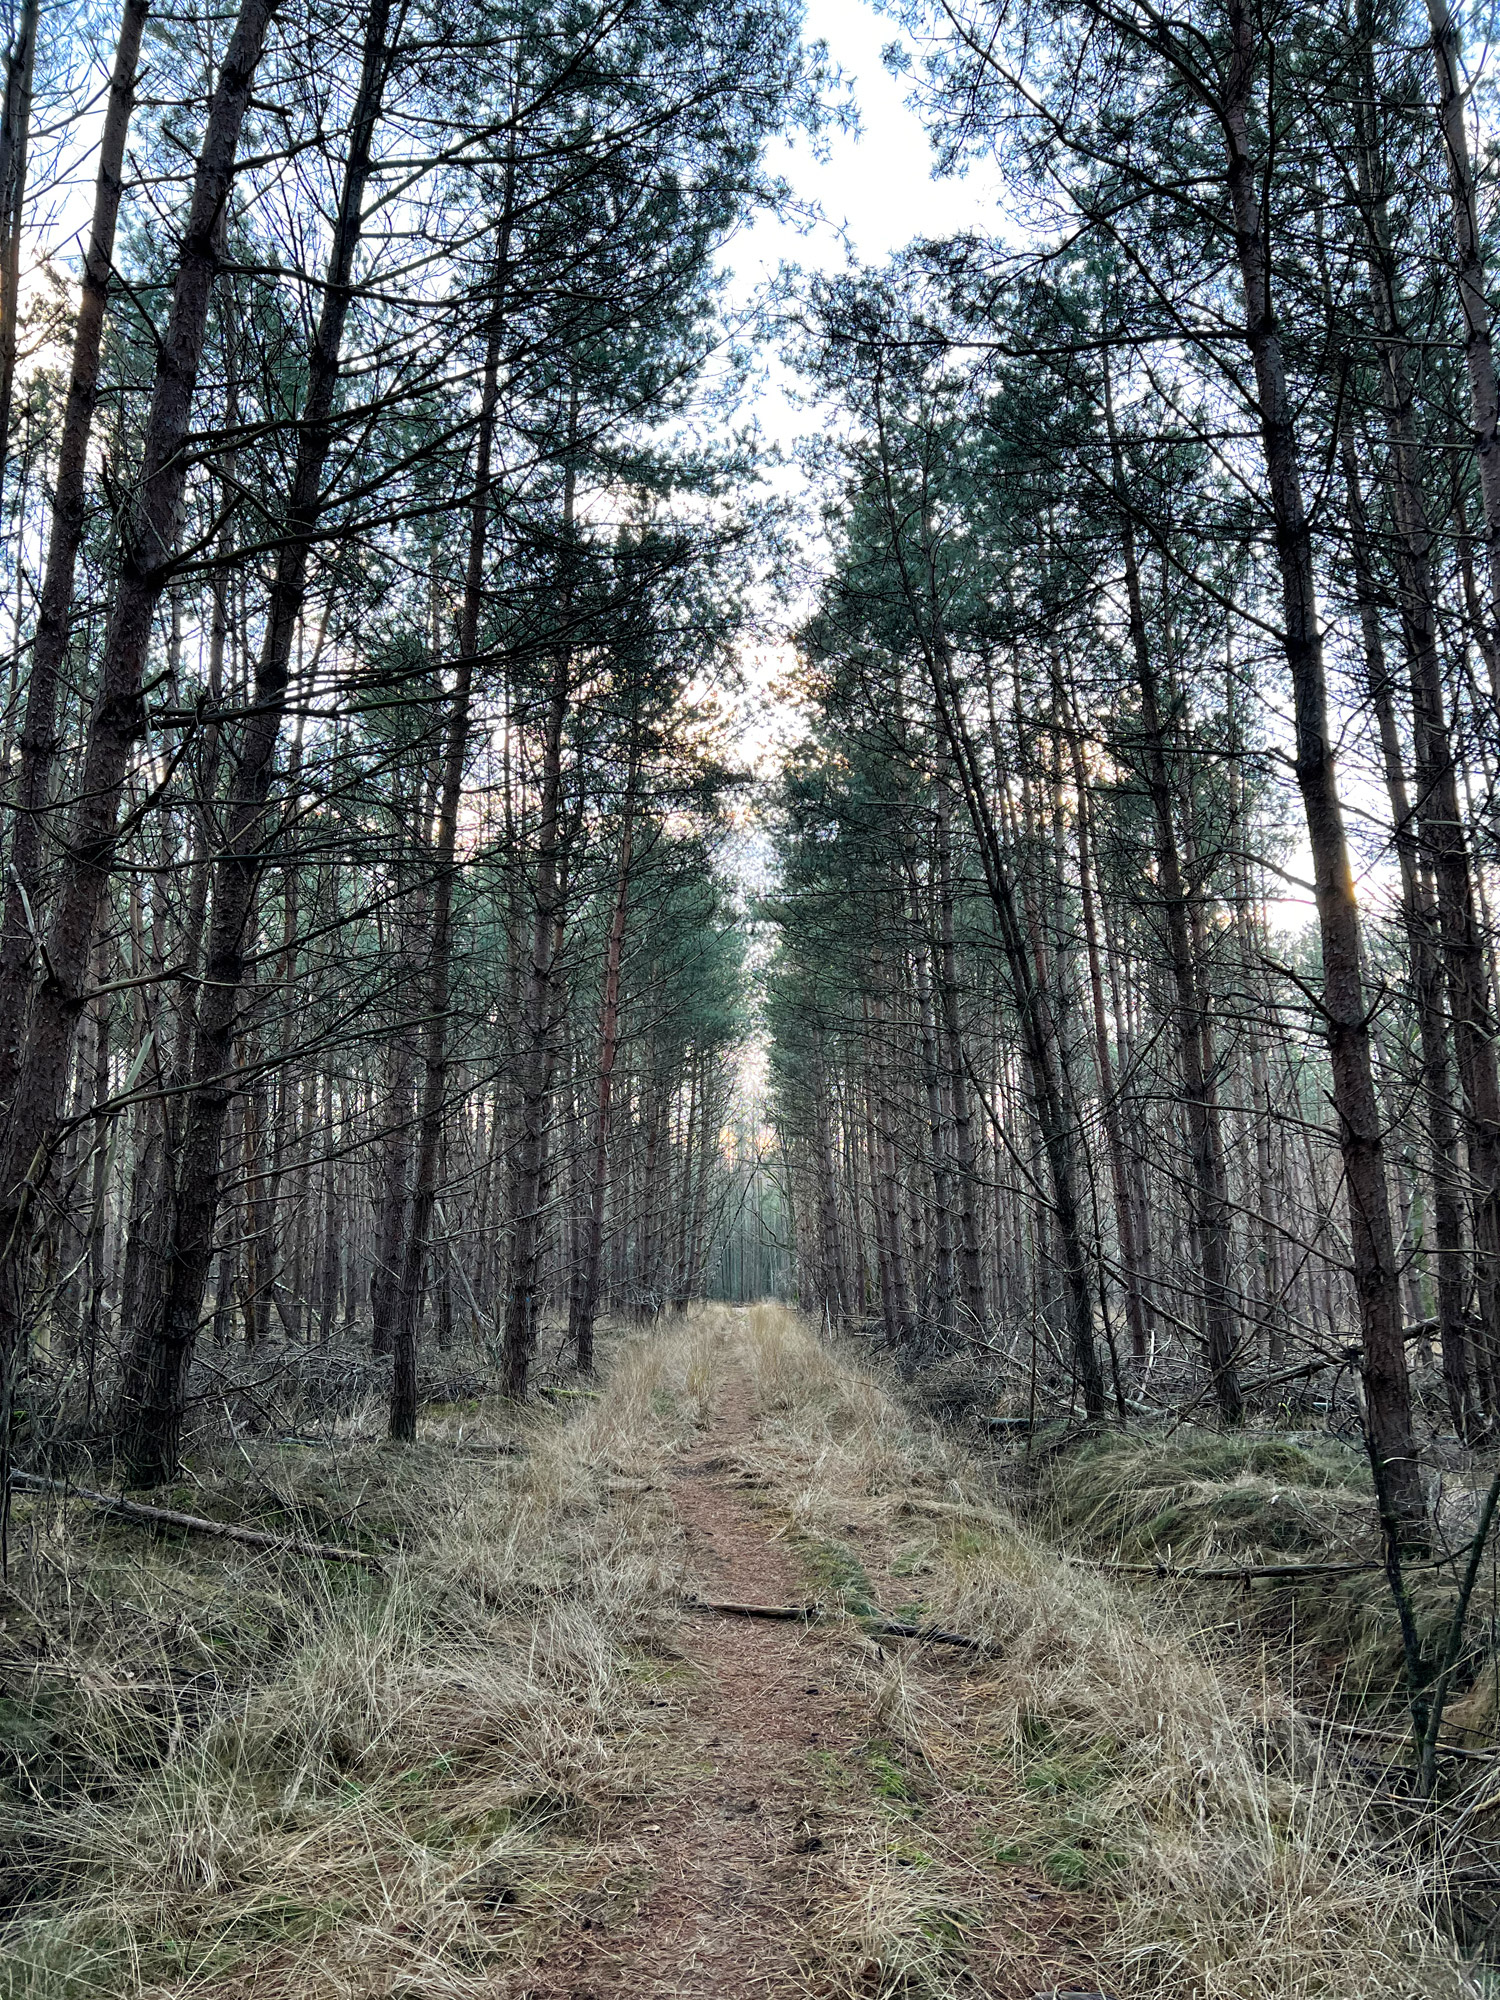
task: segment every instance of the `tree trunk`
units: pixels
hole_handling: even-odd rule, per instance
[[[954,1135],[954,1154],[957,1173],[957,1240],[960,1293],[970,1333],[982,1342],[986,1333],[988,1320],[980,1254],[980,1241],[976,1202],[977,1174],[972,1105],[964,1059],[959,1004],[950,804],[951,762],[945,750],[938,757],[935,824],[939,924],[938,983],[947,1085]]]
[[[416,1437],[417,1357],[424,1270],[436,1200],[449,1059],[448,1018],[451,1001],[452,905],[457,869],[456,844],[463,775],[470,725],[473,678],[477,657],[491,494],[494,432],[499,396],[499,355],[509,267],[512,183],[507,173],[505,208],[498,236],[475,454],[475,471],[457,663],[445,738],[434,873],[430,984],[420,1113],[410,1221],[401,1275],[399,1320],[396,1329],[389,1429],[392,1439],[411,1443]]]
[[[1467,1299],[1457,1127],[1453,1111],[1441,965],[1436,942],[1437,912],[1429,907],[1422,876],[1420,847],[1413,831],[1416,817],[1407,790],[1390,673],[1387,666],[1354,441],[1346,425],[1340,442],[1369,695],[1376,718],[1401,880],[1402,905],[1419,1037],[1424,1107],[1433,1194],[1432,1243],[1428,1252],[1436,1290],[1444,1382],[1452,1420],[1460,1437],[1472,1442],[1477,1429],[1466,1313]]]
[[[222,1175],[222,1134],[232,1091],[232,1051],[247,954],[252,947],[263,858],[268,843],[267,808],[289,688],[292,650],[305,599],[308,562],[321,509],[323,473],[335,431],[334,402],[379,108],[388,68],[386,41],[391,0],[374,0],[366,22],[360,81],[350,121],[349,147],[312,351],[295,467],[251,703],[240,744],[227,808],[225,846],[215,869],[207,965],[198,1007],[192,1086],[187,1105],[161,1315],[138,1350],[127,1389],[132,1393],[130,1460],[136,1475],[147,1482],[169,1478],[176,1466],[183,1402],[213,1250]]]
[[[1489,308],[1486,296],[1483,240],[1479,221],[1476,186],[1465,118],[1466,93],[1459,73],[1457,24],[1446,0],[1426,0],[1439,97],[1438,113],[1449,177],[1457,293],[1464,326],[1465,365],[1469,389],[1471,430],[1478,467],[1484,519],[1484,542],[1489,585],[1489,629],[1491,646],[1500,649],[1500,387],[1497,382]]]
[[[0,124],[0,259],[0,491],[9,457],[9,434],[17,358],[20,299],[20,256],[24,222],[34,71],[40,11],[39,0],[22,0],[18,29],[4,60],[5,85]]]
[[[633,845],[637,757],[635,731],[633,726],[622,839],[613,912],[607,938],[600,1015],[592,1164],[580,1257],[573,1274],[570,1333],[579,1370],[592,1373],[594,1326],[598,1308],[605,1205],[608,1191],[609,1147],[613,1077],[618,1050],[620,979],[628,906]]]
[[[167,332],[159,350],[136,495],[124,533],[122,557],[102,649],[98,691],[87,734],[77,799],[67,841],[68,857],[47,938],[45,979],[35,992],[0,1162],[0,1511],[6,1506],[11,1420],[23,1321],[23,1292],[31,1198],[45,1173],[55,1139],[76,1021],[88,997],[83,990],[96,914],[113,863],[119,804],[142,719],[141,691],[156,607],[169,575],[188,465],[192,411],[219,245],[243,119],[276,0],[243,0],[208,112],[180,253]]]
[[[1236,1426],[1244,1418],[1237,1366],[1239,1333],[1233,1297],[1231,1223],[1219,1106],[1213,1073],[1208,1012],[1190,926],[1189,893],[1183,875],[1175,825],[1156,672],[1146,628],[1133,519],[1123,511],[1120,526],[1131,638],[1141,702],[1145,775],[1152,807],[1158,875],[1176,1003],[1177,1044],[1189,1138],[1193,1224],[1201,1262],[1207,1359],[1220,1413],[1225,1423]],[[1106,382],[1106,397],[1117,486],[1123,493],[1123,474]]]
[[[1346,843],[1328,720],[1326,681],[1317,610],[1311,539],[1301,486],[1296,437],[1277,322],[1273,312],[1263,210],[1250,150],[1248,115],[1258,48],[1246,0],[1229,0],[1231,59],[1223,108],[1228,186],[1255,378],[1283,597],[1284,639],[1295,710],[1295,765],[1312,855],[1323,964],[1322,994],[1349,1221],[1352,1274],[1360,1309],[1366,1421],[1384,1518],[1394,1536],[1417,1544],[1427,1540],[1427,1516],[1415,1441],[1401,1317],[1399,1279],[1384,1162],[1382,1121],[1374,1084],[1361,958],[1360,922]]]
[[[9,1105],[20,1065],[33,963],[34,929],[42,921],[43,836],[57,751],[57,708],[60,674],[67,652],[77,555],[84,527],[88,449],[98,391],[103,328],[112,263],[125,145],[134,103],[135,77],[149,0],[126,0],[104,117],[94,204],[60,437],[47,556],[37,613],[20,746],[20,770],[0,932],[0,1104]]]
[[[547,1159],[547,1108],[554,1060],[553,973],[563,902],[561,890],[563,742],[571,689],[571,649],[564,643],[555,652],[541,750],[541,785],[529,960],[522,1006],[518,1133],[514,1154],[508,1295],[502,1350],[503,1393],[515,1400],[524,1400],[539,1327],[539,1274],[544,1241],[543,1214]],[[575,524],[577,401],[576,388],[570,402],[568,453],[563,492],[562,553],[565,566],[570,564]]]

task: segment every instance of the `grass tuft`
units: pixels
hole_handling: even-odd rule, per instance
[[[1187,1607],[1150,1602],[1044,1546],[1011,1517],[977,1466],[936,1433],[914,1425],[872,1375],[838,1357],[788,1313],[758,1307],[748,1343],[760,1410],[758,1443],[744,1455],[772,1487],[790,1496],[791,1521],[805,1534],[829,1535],[861,1522],[904,1542],[906,1576],[920,1576],[923,1610],[938,1623],[985,1639],[994,1656],[968,1673],[961,1730],[923,1732],[937,1777],[989,1826],[989,1851],[1035,1868],[1059,1892],[1091,1895],[1106,1938],[1107,1986],[1168,2000],[1443,2000],[1476,1990],[1434,1917],[1437,1887],[1429,1859],[1371,1822],[1367,1792],[1341,1769],[1337,1754],[1291,1735],[1285,1696],[1228,1666]],[[1352,1516],[1366,1506],[1355,1470],[1340,1451],[1230,1442],[1193,1447],[1172,1486],[1179,1506],[1205,1481],[1262,1485],[1298,1475],[1298,1496]],[[1128,1477],[1112,1466],[1107,1505],[1117,1509],[1116,1533],[1144,1532],[1165,1504],[1154,1494],[1128,1503]],[[881,1873],[868,1908],[904,1912],[893,1930],[909,1939],[920,1899],[898,1871]],[[966,1991],[948,1954],[879,1974],[929,1980],[912,1991]]]

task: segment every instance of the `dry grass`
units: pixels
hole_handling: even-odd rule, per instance
[[[1144,1602],[1036,1542],[997,1502],[982,1471],[939,1437],[916,1430],[874,1378],[836,1357],[790,1315],[762,1307],[752,1315],[747,1348],[762,1414],[749,1464],[784,1497],[793,1526],[822,1550],[855,1531],[882,1531],[925,1616],[989,1640],[999,1657],[971,1681],[961,1733],[928,1724],[900,1685],[886,1688],[886,1731],[918,1736],[942,1784],[990,1827],[995,1858],[1041,1869],[1058,1887],[1087,1893],[1107,1911],[1114,1974],[1121,1990],[1179,2000],[1372,2000],[1475,1991],[1434,1920],[1422,1866],[1375,1829],[1359,1786],[1344,1779],[1324,1752],[1288,1731],[1285,1696],[1226,1668],[1177,1609]]]
[[[616,1798],[651,1787],[645,1696],[669,1672],[683,1582],[673,1512],[657,1488],[666,1462],[711,1416],[720,1383],[748,1371],[758,1415],[741,1455],[826,1598],[855,1611],[904,1589],[927,1614],[990,1639],[1000,1656],[976,1670],[879,1652],[849,1627],[837,1644],[867,1735],[827,1778],[845,1800],[823,1905],[809,1913],[803,1945],[807,1993],[928,2000],[991,1992],[1035,1963],[984,1915],[1022,1877],[1051,1879],[1104,1939],[1101,1984],[1163,2000],[1431,2000],[1470,1991],[1428,1912],[1415,1860],[1375,1840],[1355,1787],[1287,1733],[1282,1697],[1226,1671],[1179,1621],[1057,1557],[1017,1528],[972,1460],[908,1420],[878,1381],[831,1353],[790,1313],[713,1310],[620,1348],[604,1394],[529,1418],[516,1455],[510,1414],[487,1404],[430,1413],[414,1450],[349,1442],[327,1452],[245,1445],[202,1467],[186,1504],[391,1550],[382,1573],[266,1559],[205,1542],[167,1543],[48,1504],[29,1511],[0,1643],[10,1767],[7,1888],[16,1907],[0,1937],[0,1993],[10,1999],[479,2000],[565,1927]]]
[[[0,1990],[11,2000],[113,1995],[457,1996],[492,1992],[495,1974],[548,1929],[616,1791],[631,1784],[644,1664],[670,1629],[681,1586],[674,1535],[645,1486],[700,1410],[708,1381],[700,1332],[638,1343],[622,1352],[606,1395],[531,1420],[520,1456],[496,1453],[515,1426],[499,1407],[435,1412],[413,1451],[355,1443],[329,1452],[240,1446],[203,1470],[184,1500],[201,1511],[276,1521],[397,1551],[379,1573],[259,1558],[202,1540],[168,1544],[49,1504],[21,1521],[22,1568],[5,1624],[1,1721],[12,1740],[8,1886],[15,1909],[0,1939]]]

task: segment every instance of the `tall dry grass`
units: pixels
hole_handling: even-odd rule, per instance
[[[816,1579],[821,1552],[884,1549],[888,1579],[943,1623],[985,1636],[999,1657],[956,1674],[834,1626],[831,1639],[864,1730],[920,1774],[934,1807],[926,1823],[867,1798],[844,1815],[802,1943],[809,1992],[930,2000],[994,1989],[967,1971],[979,1851],[993,1901],[1017,1864],[1069,1881],[1104,1927],[1110,1990],[1172,2000],[1433,2000],[1474,1990],[1439,1933],[1424,1865],[1373,1826],[1357,1787],[1289,1728],[1282,1696],[1219,1664],[1192,1629],[1063,1559],[1016,1526],[974,1461],[905,1416],[889,1392],[784,1310],[708,1310],[620,1348],[602,1394],[529,1419],[517,1454],[501,1452],[515,1421],[498,1405],[429,1414],[415,1450],[350,1443],[326,1454],[244,1446],[201,1468],[189,1505],[349,1537],[389,1551],[382,1574],[266,1558],[204,1542],[162,1543],[49,1504],[30,1510],[1,1653],[12,1754],[0,1991],[8,1999],[474,2000],[491,1995],[575,1915],[575,1896],[621,1796],[652,1790],[649,1696],[672,1671],[685,1578],[663,1468],[712,1418],[726,1382],[748,1387],[753,1430],[733,1446]],[[867,1584],[841,1555],[815,1587],[857,1610]],[[1029,1962],[999,1939],[984,1978],[1021,1979]],[[940,1823],[968,1829],[966,1858],[948,1867],[934,1845]]]
[[[1337,1755],[1292,1728],[1285,1693],[1225,1664],[1182,1608],[1144,1601],[1039,1542],[998,1501],[986,1471],[939,1435],[914,1425],[877,1379],[824,1346],[812,1329],[781,1308],[758,1307],[749,1315],[743,1345],[760,1415],[746,1462],[782,1496],[793,1530],[824,1544],[861,1528],[886,1536],[903,1588],[920,1596],[920,1616],[985,1639],[995,1654],[966,1688],[957,1733],[917,1710],[899,1684],[884,1692],[896,1720],[919,1737],[939,1780],[990,1828],[989,1846],[1000,1859],[1034,1864],[1105,1909],[1119,1989],[1167,2000],[1406,2000],[1481,1991],[1436,1920],[1439,1884],[1429,1860],[1375,1820],[1367,1789],[1339,1769]]]
[[[380,1573],[260,1557],[202,1540],[168,1544],[51,1504],[21,1511],[25,1612],[6,1619],[0,1728],[12,1736],[5,1884],[12,1907],[0,1937],[0,1991],[10,2000],[206,1994],[292,2000],[405,1993],[443,2000],[482,1994],[559,1921],[612,1798],[635,1783],[643,1685],[682,1599],[677,1538],[652,1478],[708,1408],[704,1330],[689,1325],[674,1339],[637,1339],[620,1353],[604,1394],[528,1420],[517,1456],[500,1450],[515,1421],[500,1405],[431,1415],[414,1450],[351,1443],[328,1453],[239,1446],[199,1469],[188,1504],[229,1517],[266,1516],[393,1547]]]

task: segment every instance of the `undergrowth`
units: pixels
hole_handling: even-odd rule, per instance
[[[1367,1791],[1340,1767],[1339,1754],[1293,1725],[1285,1691],[1229,1664],[1183,1604],[1142,1598],[1045,1546],[999,1503],[987,1472],[937,1433],[915,1427],[876,1379],[841,1359],[789,1314],[763,1307],[751,1315],[747,1345],[761,1416],[746,1466],[783,1497],[790,1531],[812,1546],[838,1547],[862,1528],[891,1547],[891,1572],[925,1618],[984,1640],[990,1657],[965,1669],[942,1713],[920,1714],[898,1689],[890,1698],[906,1719],[908,1756],[978,1832],[993,1867],[1036,1871],[1056,1890],[1081,1897],[1101,1925],[1107,1987],[1166,2000],[1385,2000],[1477,1992],[1435,1915],[1440,1888],[1430,1861],[1371,1818]],[[1275,1480],[1297,1471],[1306,1491],[1358,1504],[1358,1481],[1337,1451],[1276,1452],[1232,1475]],[[909,1883],[889,1952],[890,1993],[901,1992],[903,1955],[923,1955],[927,1992],[967,1991],[957,1970],[936,1976],[922,1890]],[[871,1891],[851,1885],[847,1964],[870,1962]],[[1004,1935],[987,1940],[999,1978],[1025,1972],[1024,1956],[1006,1964]],[[1194,1476],[1212,1476],[1206,1453]]]
[[[711,1417],[720,1384],[749,1373],[755,1434],[735,1444],[757,1504],[792,1544],[834,1621],[827,1629],[859,1740],[808,1765],[832,1802],[816,1897],[795,1939],[805,1992],[839,2000],[956,2000],[1083,1979],[1126,2000],[1440,2000],[1474,1990],[1439,1927],[1433,1867],[1369,1817],[1359,1785],[1291,1717],[1284,1690],[1228,1667],[1180,1604],[1131,1592],[1049,1550],[999,1503],[987,1469],[905,1415],[877,1380],[840,1359],[788,1312],[714,1310],[624,1348],[604,1391],[518,1420],[497,1404],[429,1412],[418,1447],[242,1444],[203,1458],[171,1499],[194,1510],[369,1549],[378,1571],[150,1535],[52,1501],[23,1503],[0,1636],[0,1804],[6,1823],[0,1989],[6,2000],[473,1998],[503,1990],[580,1917],[616,1799],[652,1791],[652,1692],[674,1668],[685,1579],[662,1467]],[[990,1653],[934,1656],[868,1637],[876,1607],[982,1638]],[[1312,1452],[1306,1492],[1359,1497],[1336,1458]],[[633,1909],[650,1885],[614,1870],[609,1889]],[[1302,1463],[1268,1460],[1232,1476],[1282,1480]],[[1119,1515],[1109,1530],[1121,1547],[1141,1528]],[[1073,1957],[1046,1957],[1054,1932]]]
[[[195,1511],[379,1551],[380,1571],[263,1554],[198,1537],[161,1539],[51,1501],[18,1505],[12,1578],[0,1627],[0,1808],[5,1820],[0,1992],[9,2000],[208,1994],[274,2000],[407,1991],[434,2000],[492,1992],[495,1974],[553,1926],[611,1795],[629,1782],[641,1660],[670,1631],[681,1589],[676,1540],[648,1478],[693,1423],[705,1380],[699,1341],[634,1344],[615,1368],[608,1396],[530,1418],[519,1440],[514,1416],[497,1405],[429,1413],[419,1445],[233,1446],[202,1461],[170,1499]]]
[[[1355,1707],[1386,1708],[1398,1725],[1404,1702],[1400,1629],[1384,1575],[1368,1466],[1361,1451],[1335,1438],[1223,1435],[1183,1428],[1166,1437],[1110,1433],[1045,1459],[1035,1473],[1035,1516],[1061,1543],[1092,1558],[1125,1564],[1158,1563],[1181,1570],[1309,1563],[1352,1565],[1346,1573],[1321,1573],[1303,1582],[1262,1579],[1239,1589],[1220,1579],[1194,1589],[1196,1615],[1295,1662],[1298,1676]],[[1453,1566],[1415,1563],[1408,1567],[1407,1586],[1418,1631],[1429,1653],[1439,1649],[1453,1608]],[[1437,1506],[1441,1544],[1462,1550],[1473,1531],[1476,1496],[1472,1476],[1448,1476]],[[1472,1630],[1485,1633],[1496,1612],[1492,1579],[1482,1578],[1471,1611]],[[1487,1648],[1477,1646],[1454,1685],[1461,1689],[1471,1679]]]

